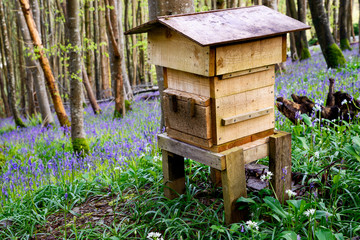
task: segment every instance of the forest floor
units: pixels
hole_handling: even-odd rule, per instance
[[[27,129],[15,129],[11,118],[0,122],[1,201],[0,212],[0,239],[145,239],[157,231],[165,239],[356,239],[360,237],[360,121],[356,118],[350,123],[335,124],[304,116],[302,124],[294,125],[276,111],[276,129],[292,132],[292,158],[294,177],[302,189],[293,189],[297,195],[283,205],[273,198],[270,188],[249,191],[248,198],[239,200],[247,203],[251,213],[249,218],[252,222],[241,222],[228,226],[224,225],[222,189],[214,187],[209,180],[209,168],[186,158],[186,193],[175,200],[167,200],[163,193],[161,155],[157,145],[156,134],[160,132],[159,123],[159,100],[144,101],[138,100],[133,103],[133,110],[120,120],[112,119],[113,103],[102,103],[103,114],[99,116],[93,115],[88,107],[85,112],[85,129],[91,145],[90,155],[80,159],[72,154],[69,132],[59,127],[43,128],[36,117],[29,120]],[[313,58],[302,62],[287,62],[287,70],[276,77],[276,96],[288,97],[292,94],[305,95],[317,102],[325,101],[328,88],[328,78],[333,77],[336,81],[335,89],[348,92],[356,98],[360,98],[360,61],[356,45],[353,50],[345,52],[348,63],[346,67],[337,69],[327,69],[319,50],[313,49]],[[268,159],[262,159],[257,163],[267,165]]]

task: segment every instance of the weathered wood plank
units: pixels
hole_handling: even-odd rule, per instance
[[[221,119],[256,111],[260,109],[273,107],[274,101],[274,90],[272,85],[268,87],[266,87],[232,95],[220,98],[214,99],[215,107],[211,111],[215,111],[216,123],[216,139],[214,138],[213,142],[216,146],[245,136],[249,136],[256,133],[268,130],[273,129],[275,121],[274,116],[274,111],[271,111],[270,114],[235,124],[224,126],[221,125]]]
[[[225,221],[227,225],[242,220],[246,217],[246,214],[238,209],[239,205],[235,202],[238,198],[247,196],[246,185],[245,165],[244,161],[244,157],[242,149],[239,149],[233,150],[226,155],[226,170],[221,172],[222,183],[224,203],[225,217]]]
[[[191,145],[171,138],[166,135],[168,134],[158,134],[158,147],[172,153],[189,158],[219,170],[224,170],[226,167],[225,160],[225,156],[222,154],[216,153],[196,147]]]
[[[287,34],[283,34],[285,35],[282,35],[282,62],[286,62],[287,58]]]
[[[170,69],[167,69],[167,75],[168,87],[173,89],[199,95],[201,96],[210,97],[210,81],[208,77],[203,76],[185,72],[172,69],[168,68]]]
[[[270,108],[267,108],[256,111],[238,115],[226,118],[223,118],[221,121],[222,126],[225,126],[237,123],[255,118],[260,117],[265,115],[270,114],[271,111],[275,111],[273,107],[268,107]]]
[[[272,65],[283,61],[283,53],[282,36],[279,37],[269,38],[250,42],[225,46],[216,48],[216,74],[221,75],[233,72],[260,67],[263,66]]]
[[[275,134],[269,137],[269,170],[274,174],[271,182],[275,192],[279,200],[283,203],[288,199],[288,195],[284,193],[286,190],[291,189],[291,134],[289,133],[279,131]]]
[[[210,106],[206,107],[199,105],[194,105],[194,108],[191,112],[191,107],[189,107],[188,101],[183,101],[181,98],[177,99],[180,95],[172,95],[164,94],[164,111],[165,123],[166,127],[186,133],[200,138],[207,139],[211,139],[211,123]],[[176,109],[173,107],[176,106]]]
[[[177,99],[184,101],[188,101],[188,99],[193,99],[195,100],[195,104],[200,105],[204,107],[210,106],[210,98],[208,97],[201,96],[199,95],[186,92],[180,91],[173,89],[169,88],[165,90],[164,89],[164,94],[167,95],[176,95]]]
[[[211,89],[211,98],[218,98],[235,94],[251,90],[273,85],[275,84],[275,69],[274,65],[272,65],[267,67],[267,69],[261,71],[257,71],[247,74],[241,75],[237,75],[234,73],[233,77],[229,78],[222,78],[214,77],[213,83],[213,87]],[[244,71],[246,72],[255,70],[253,69]]]
[[[167,127],[166,129],[166,133],[167,131],[169,137],[188,143],[193,145],[199,147],[209,150],[213,149],[211,147],[213,146],[212,139],[205,139],[201,138],[178,131]]]
[[[185,193],[185,177],[184,158],[181,156],[172,153],[162,149],[162,162],[164,181],[165,188],[164,189],[164,194],[166,198],[173,199],[179,196],[177,195]]]
[[[165,27],[159,27],[149,31],[148,36],[148,50],[149,62],[153,64],[165,67],[193,73],[205,76],[210,76],[210,62],[209,64],[210,47],[203,47],[176,32]]]
[[[270,66],[266,66],[250,69],[245,70],[236,72],[234,72],[222,75],[219,76],[219,80],[223,80],[227,79],[241,76],[246,75],[253,73],[260,72],[268,70],[274,66],[272,65]]]

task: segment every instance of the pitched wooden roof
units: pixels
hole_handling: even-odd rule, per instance
[[[264,6],[251,6],[253,7],[238,8],[186,14],[163,16],[134,28],[124,33],[129,34],[143,33],[160,26],[165,26],[180,33],[186,37],[203,46],[209,46],[235,42],[239,42],[274,36],[281,35],[290,32],[305,30],[311,27],[299,21]]]

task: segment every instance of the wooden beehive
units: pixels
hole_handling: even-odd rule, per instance
[[[164,92],[163,101],[166,130],[170,137],[207,149],[217,152],[273,134],[275,120],[274,115],[274,100],[275,64],[286,61],[286,33],[308,29],[309,26],[263,6],[250,7],[161,17],[131,30],[125,34],[148,32],[148,54],[150,63],[164,67]]]

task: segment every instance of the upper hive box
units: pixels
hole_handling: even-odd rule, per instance
[[[275,65],[286,60],[286,33],[310,29],[307,25],[264,6],[253,6],[255,7],[239,8],[179,15],[163,16],[135,28],[124,34],[130,34],[148,32],[148,55],[150,63],[164,67],[164,83],[165,89],[163,99],[165,122],[166,128],[169,136],[217,152],[273,133],[274,125],[274,101]]]

